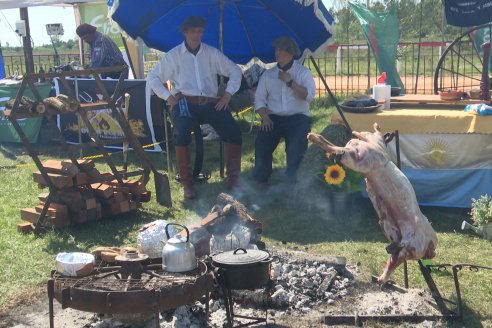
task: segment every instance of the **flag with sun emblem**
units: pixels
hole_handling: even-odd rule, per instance
[[[421,134],[400,134],[400,158],[402,170],[410,180],[415,189],[419,204],[424,205],[458,207],[466,208],[470,206],[471,198],[477,198],[486,193],[491,194],[492,188],[489,182],[492,172],[492,146],[490,142],[490,135],[484,134],[466,134],[466,138],[463,134],[433,133],[425,133]],[[391,143],[388,148],[392,158],[396,160],[396,153],[395,144]]]
[[[362,5],[350,2],[351,7],[363,30],[365,37],[371,48],[378,65],[379,73],[386,72],[387,76],[386,83],[392,86],[399,87],[404,91],[404,85],[395,67],[398,43],[400,38],[399,23],[395,7],[391,7],[388,12],[375,12]]]

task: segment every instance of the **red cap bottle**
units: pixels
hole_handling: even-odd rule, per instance
[[[386,72],[382,72],[382,74],[378,77],[377,82],[379,84],[385,84],[386,80]]]

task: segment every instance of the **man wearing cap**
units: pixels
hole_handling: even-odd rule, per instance
[[[96,30],[96,27],[85,23],[78,26],[76,30],[77,35],[84,41],[89,44],[91,49],[90,56],[90,67],[95,68],[117,66],[125,65],[125,62],[121,53],[121,52],[113,40],[106,36]],[[101,74],[102,79],[103,78],[109,77],[117,80],[122,72],[110,72]]]
[[[311,118],[309,106],[315,95],[315,84],[311,71],[293,59],[301,54],[296,42],[291,38],[283,35],[271,43],[275,48],[276,66],[269,69],[262,74],[255,95],[255,110],[261,117],[262,121],[255,143],[255,166],[252,174],[258,182],[261,190],[266,189],[268,180],[272,172],[272,156],[281,139],[284,138],[287,161],[286,175],[290,182],[295,182],[297,170],[307,148],[307,135],[311,128]]]
[[[171,111],[171,117],[174,125],[176,158],[180,179],[184,189],[184,197],[189,199],[197,197],[193,184],[189,146],[191,142],[191,131],[198,124],[210,124],[217,132],[221,139],[226,142],[226,156],[227,188],[236,188],[240,171],[242,139],[240,129],[228,109],[229,102],[233,94],[239,89],[242,76],[241,69],[217,49],[201,42],[206,22],[204,18],[196,16],[190,16],[180,25],[180,29],[184,36],[184,42],[167,52],[147,76],[147,82],[156,95],[165,100]],[[219,89],[217,75],[221,75],[229,78],[223,96],[218,94]],[[167,81],[171,81],[172,91],[167,90],[163,84]]]

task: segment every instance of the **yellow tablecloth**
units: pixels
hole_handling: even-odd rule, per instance
[[[343,112],[344,115],[352,130],[359,131],[373,131],[373,124],[378,122],[383,132],[389,132],[397,130],[401,133],[415,134],[430,133],[469,133],[492,134],[492,116],[480,116],[466,113],[462,110],[430,109],[417,109],[415,104],[412,108],[400,108],[363,114]],[[332,117],[332,123],[341,123],[342,121],[339,113],[335,112]]]

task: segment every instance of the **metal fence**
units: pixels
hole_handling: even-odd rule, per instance
[[[314,59],[332,92],[338,95],[348,95],[366,93],[377,82],[378,70],[376,60],[367,48],[367,43],[355,45],[343,45],[329,46],[323,55],[314,56]],[[420,49],[418,43],[403,43],[398,46],[397,66],[401,79],[405,87],[407,94],[434,94],[434,73],[442,53],[449,42],[427,42],[421,43]],[[10,56],[6,54],[4,58],[6,75],[23,74],[25,65],[23,55]],[[36,72],[41,67],[46,71],[55,64],[54,55],[34,55],[34,62]],[[147,53],[144,59],[145,74],[154,66],[161,56],[155,53]],[[305,65],[312,70],[317,82],[317,95],[325,95],[325,89],[311,61],[306,59]],[[61,63],[65,64],[73,60],[79,60],[78,54],[60,54]]]
[[[345,45],[329,46],[323,55],[315,57],[315,61],[331,90],[336,94],[353,94],[366,93],[376,82],[379,75],[377,63],[373,55],[369,52],[366,44],[358,45]],[[412,94],[434,94],[434,75],[437,64],[448,42],[428,42],[421,44],[420,51],[418,43],[403,43],[398,46],[396,67],[407,93]],[[317,86],[317,94],[324,94],[325,89],[318,77]],[[318,76],[313,64],[309,59],[305,64]]]
[[[5,71],[6,76],[15,76],[22,75],[26,72],[25,59],[24,55],[3,55]],[[53,54],[43,54],[41,55],[33,55],[34,70],[37,74],[42,67],[42,71],[48,72],[52,68],[57,65],[57,57]],[[63,65],[75,61],[80,62],[80,58],[79,53],[64,53],[59,55],[59,63]]]

